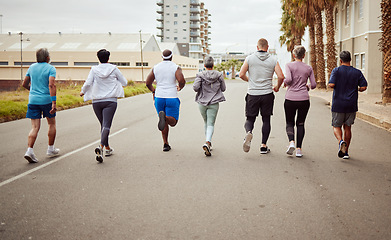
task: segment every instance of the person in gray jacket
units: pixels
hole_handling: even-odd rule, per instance
[[[219,71],[213,70],[214,62],[213,58],[211,56],[207,56],[204,61],[204,65],[207,70],[197,74],[193,87],[194,91],[197,92],[195,100],[199,105],[199,109],[202,116],[204,120],[206,143],[202,147],[205,152],[205,156],[211,156],[211,145],[212,138],[214,131],[214,126],[216,119],[219,107],[219,102],[226,101],[223,93],[226,89],[226,87],[223,75]]]

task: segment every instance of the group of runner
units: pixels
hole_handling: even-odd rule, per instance
[[[312,67],[302,62],[306,51],[303,46],[295,46],[292,53],[295,60],[287,64],[285,70],[285,76],[275,56],[268,53],[268,41],[262,37],[257,43],[257,51],[246,58],[238,76],[248,83],[248,90],[245,98],[246,104],[245,109],[246,115],[243,151],[249,152],[253,135],[254,122],[260,113],[262,120],[262,140],[260,150],[260,154],[267,154],[270,150],[267,144],[271,129],[271,118],[273,114],[274,92],[278,92],[281,86],[287,87],[284,105],[286,124],[286,131],[289,143],[286,153],[291,156],[296,151],[296,157],[303,157],[302,145],[305,133],[305,120],[310,107],[308,90],[316,88],[316,83]],[[56,71],[54,67],[49,64],[50,60],[49,52],[45,49],[38,49],[37,54],[37,63],[31,65],[23,82],[23,86],[30,91],[28,109],[26,117],[31,119],[32,128],[28,137],[28,148],[24,156],[31,164],[39,161],[32,150],[40,127],[41,116],[46,117],[49,125],[49,144],[47,152],[47,156],[55,156],[59,154],[59,149],[54,147],[56,132],[55,118],[56,112],[56,90],[55,81]],[[101,141],[95,152],[97,161],[102,162],[104,156],[111,156],[115,150],[109,146],[109,135],[112,122],[117,106],[117,99],[125,96],[123,86],[127,86],[127,81],[116,66],[109,63],[110,52],[102,48],[97,54],[100,64],[92,67],[87,79],[82,87],[80,96],[84,96],[85,101],[92,100],[93,110],[101,125]],[[357,103],[359,91],[365,91],[367,87],[367,82],[361,71],[351,66],[351,54],[347,51],[341,51],[340,56],[340,66],[332,70],[329,82],[329,87],[333,88],[332,117],[332,124],[335,136],[338,141],[338,156],[345,159],[349,158],[348,151],[351,139],[351,128],[353,124],[358,110]],[[180,101],[177,94],[185,85],[185,79],[180,67],[172,61],[173,55],[170,50],[164,50],[162,54],[163,61],[153,67],[146,80],[146,85],[153,94],[154,103],[158,116],[158,129],[162,132],[163,144],[163,151],[167,152],[171,150],[168,140],[169,128],[175,126],[178,122],[179,117]],[[220,102],[226,101],[223,92],[227,89],[222,73],[213,70],[214,62],[213,57],[207,56],[204,60],[205,71],[198,73],[193,86],[201,115],[204,121],[205,137],[205,144],[201,145],[206,156],[211,156],[213,132]],[[273,86],[273,74],[277,74],[277,85]],[[156,88],[152,84],[156,81]]]

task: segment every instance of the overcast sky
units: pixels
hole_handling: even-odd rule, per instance
[[[2,23],[2,33],[16,33],[20,32],[31,33],[105,33],[109,32],[116,33],[134,33],[140,30],[145,33],[157,34],[156,25],[157,9],[156,0],[112,0],[108,1],[98,0],[0,0],[0,11]],[[256,50],[256,43],[259,38],[263,37],[267,39],[271,48],[276,48],[282,66],[286,63],[284,59],[290,59],[285,46],[280,49],[278,40],[280,35],[281,4],[279,0],[202,0],[211,15],[211,49],[213,53],[232,51],[238,51],[248,53]]]

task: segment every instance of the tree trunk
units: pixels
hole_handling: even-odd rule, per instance
[[[317,61],[317,82],[318,86],[317,87],[321,89],[326,89],[325,74],[325,67],[324,52],[323,33],[322,18],[322,14],[320,9],[319,8],[315,10],[315,26],[316,46],[316,51],[317,57],[316,55]]]
[[[382,35],[381,41],[380,43],[383,54],[383,68],[384,66],[383,73],[384,71],[383,95],[382,99],[384,104],[387,103],[391,103],[391,20],[390,22],[391,16],[391,2],[388,0],[381,0],[381,7],[382,19],[381,23]]]
[[[314,74],[315,78],[316,79],[317,79],[317,75],[316,58],[316,52],[315,35],[315,29],[314,24],[311,24],[309,27],[310,46],[310,63],[313,69]]]
[[[330,77],[332,70],[337,67],[336,50],[335,38],[334,19],[334,4],[330,3],[329,1],[325,1],[326,5],[325,6],[326,28],[327,42],[326,46],[327,64],[327,69],[328,77]]]

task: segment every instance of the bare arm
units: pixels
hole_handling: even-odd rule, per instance
[[[239,77],[243,80],[247,82],[248,82],[248,77],[246,75],[249,66],[248,65],[247,60],[245,60],[245,62],[243,64],[239,73]]]
[[[26,76],[24,80],[22,85],[25,89],[30,90],[30,80],[31,80],[29,76]]]
[[[51,76],[49,78],[49,86],[50,96],[52,97],[56,97],[56,92],[55,77]],[[54,114],[57,111],[56,106],[56,100],[52,100],[52,109],[50,110],[50,114]]]
[[[277,63],[275,67],[275,72],[277,76],[278,80],[277,86],[274,87],[274,91],[277,92],[278,92],[284,80],[284,78],[285,78],[281,68],[278,62]]]
[[[359,87],[358,91],[362,92],[366,90],[368,88],[365,86],[363,87]]]
[[[146,85],[151,92],[154,93],[155,93],[155,89],[152,84],[153,84],[153,83],[155,79],[154,73],[153,72],[153,68],[150,73],[148,75],[146,79]]]
[[[334,83],[330,83],[327,85],[331,88],[334,88],[335,86],[335,84]]]
[[[175,76],[178,82],[178,91],[180,91],[185,86],[186,82],[184,76],[182,72],[182,70],[179,66],[176,72],[175,71]]]

